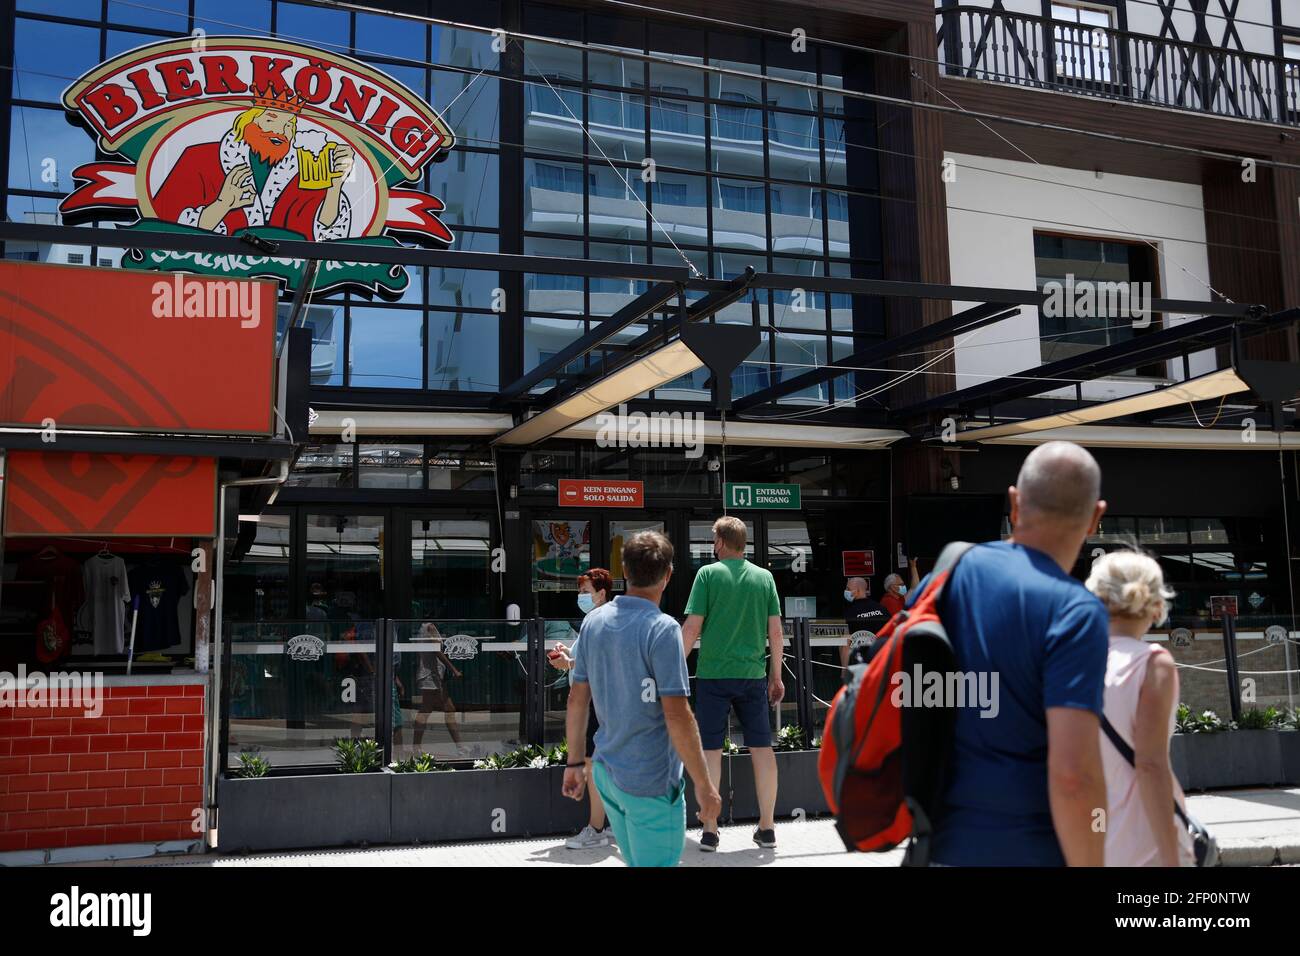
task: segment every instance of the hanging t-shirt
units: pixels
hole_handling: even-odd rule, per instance
[[[151,563],[135,567],[129,574],[130,592],[139,597],[139,610],[136,625],[135,650],[136,654],[171,647],[180,643],[180,634],[178,620],[178,605],[181,597],[189,592],[189,587],[179,569],[174,565]]]
[[[88,622],[92,631],[96,655],[119,654],[124,653],[124,604],[130,600],[125,563],[119,556],[98,553],[83,564],[83,585],[85,590]]]

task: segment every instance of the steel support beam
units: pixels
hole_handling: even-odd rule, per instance
[[[941,321],[872,345],[867,348],[822,367],[811,370],[737,400],[734,407],[737,413],[773,401],[782,396],[811,387],[866,364],[888,360],[909,349],[929,344],[950,336],[977,329],[1013,316],[1019,312],[1019,306],[996,302],[972,307]]]
[[[551,358],[520,378],[501,389],[494,405],[500,406],[522,395],[535,385],[551,377],[572,362],[584,356],[624,329],[658,309],[682,291],[682,285],[677,283],[660,283],[630,302]]]

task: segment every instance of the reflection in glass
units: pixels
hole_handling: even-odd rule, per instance
[[[354,457],[355,445],[349,444],[308,444],[296,460],[286,483],[288,486],[303,487],[348,488],[353,486],[355,470]]]
[[[418,490],[424,487],[424,446],[420,444],[384,444],[362,443],[358,447],[357,467],[360,487],[405,490]]]
[[[224,570],[223,615],[228,622],[245,622],[283,620],[290,615],[289,577],[291,538],[291,519],[289,515],[264,513],[259,516],[254,540],[247,553],[237,560],[227,563]]]
[[[423,383],[423,313],[415,310],[352,307],[350,311],[349,373],[348,384],[359,387],[420,388]]]
[[[438,390],[484,392],[495,392],[499,384],[498,346],[500,341],[499,318],[496,314],[430,312],[428,316],[429,342],[428,388]]]

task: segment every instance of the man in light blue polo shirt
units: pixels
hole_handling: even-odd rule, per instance
[[[592,775],[625,862],[630,866],[676,866],[684,849],[686,828],[684,766],[694,783],[701,821],[715,825],[721,806],[719,792],[710,781],[696,722],[689,706],[689,680],[679,624],[659,609],[659,601],[672,573],[673,547],[659,532],[642,532],[627,539],[622,553],[627,592],[587,614],[574,647],[567,712],[568,761],[562,792],[576,801],[583,798],[588,701],[593,701],[599,721]]]

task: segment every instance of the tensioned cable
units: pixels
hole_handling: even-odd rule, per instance
[[[350,50],[359,54],[371,54],[407,63],[418,63],[421,67],[442,69],[455,72],[470,73],[470,69],[410,59],[398,57],[391,57],[379,51],[374,51],[353,47],[346,44],[333,43],[326,41],[312,40],[325,46],[339,49],[344,52]],[[1075,186],[1050,180],[1040,180],[1035,177],[1030,177],[1005,171],[992,170],[985,167],[970,166],[966,168],[976,169],[993,174],[1028,180],[1041,182],[1046,184],[1057,185],[1067,188],[1076,188],[1086,191],[1097,192],[1101,194],[1108,194],[1107,191],[1091,189],[1089,187]],[[1202,242],[1195,240],[1186,240],[1173,237],[1158,236],[1154,238],[1170,241],[1181,241],[1192,244],[1240,249],[1244,251],[1256,252],[1277,255],[1276,250],[1269,250],[1224,243]],[[538,152],[554,152],[560,155],[568,155],[558,150],[550,150],[544,147],[533,146],[515,143],[510,143],[503,140],[486,140],[476,137],[463,137],[464,140],[480,143],[494,143],[498,145],[515,147]],[[893,150],[886,150],[880,147],[854,146],[850,148],[869,149],[878,152],[913,159],[919,158],[924,162],[934,162],[927,157],[918,157],[914,154]],[[1129,194],[1112,193],[1118,197],[1134,199],[1134,200],[1172,205],[1195,210],[1197,207],[1155,199],[1147,199]],[[10,69],[16,72],[25,72],[35,75],[47,76],[71,81],[77,78],[39,71],[31,70],[18,71],[14,66],[0,66],[0,69]],[[982,213],[988,215],[1004,216],[1010,218],[1019,218],[1025,221],[1041,221],[1034,220],[1029,217],[1013,217],[1008,214],[996,213],[984,210],[973,210],[960,207],[945,207],[964,211]],[[510,77],[496,72],[494,78],[535,86],[535,82],[525,77]],[[242,29],[250,29],[248,25],[219,20],[215,18],[196,18],[196,20],[201,19],[205,22],[215,23],[220,25],[236,27]],[[124,4],[158,12],[174,13],[174,11],[167,11],[144,4],[127,2],[129,0],[119,0]],[[615,97],[608,97],[592,92],[586,92],[578,91],[585,97],[603,99],[611,101],[622,102]],[[1224,212],[1224,215],[1241,216],[1275,224],[1279,221],[1268,217],[1256,217]],[[727,122],[751,128],[763,128],[762,124],[753,124],[747,123],[742,120],[728,120]],[[896,201],[921,203],[915,200],[904,197],[891,197],[879,196],[874,198]],[[832,141],[821,137],[815,137],[811,136],[803,137],[810,142],[815,141],[824,143]],[[281,37],[285,39],[310,40],[311,38],[301,37],[290,34],[282,34]],[[468,29],[490,32],[488,28],[469,25],[460,25]],[[772,79],[762,74],[748,74],[752,79]],[[1134,231],[1125,229],[1124,231],[1130,235],[1139,236],[1140,234]],[[489,67],[485,67],[473,75],[477,76],[482,75]],[[968,116],[978,116],[984,114],[976,114],[969,111],[964,111]],[[1200,211],[1204,214],[1210,214],[1212,212],[1201,207]],[[538,38],[540,42],[553,42],[544,38]],[[398,16],[390,12],[385,11],[388,16]],[[573,119],[577,120],[576,115],[569,111]],[[734,174],[739,177],[746,178],[744,174]],[[837,188],[832,184],[828,184],[828,188]],[[29,182],[29,187],[34,192],[36,191]],[[1169,144],[1163,144],[1172,148],[1182,148],[1174,147]],[[861,48],[869,52],[871,48]],[[951,102],[951,98],[941,93]],[[1240,157],[1229,157],[1237,160]],[[700,64],[684,64],[698,66]],[[1044,165],[1035,161],[1039,166]],[[432,19],[430,18],[416,18],[420,19]],[[443,107],[444,112],[448,107]],[[1059,224],[1048,221],[1051,224]],[[686,170],[687,174],[692,171]],[[779,83],[783,81],[774,80]],[[561,98],[556,94],[557,99]],[[546,85],[550,85],[549,80]],[[676,167],[666,167],[672,169]]]
[[[960,114],[1028,127],[1191,154],[1237,162],[1241,156],[1193,147],[1144,140],[1093,130],[1085,130],[996,114],[957,110],[934,103],[790,79],[779,79],[745,71],[616,48],[620,55],[626,58],[760,81],[771,80],[787,87],[800,88],[902,107]],[[426,23],[473,32],[507,36],[511,38],[579,50],[600,49],[582,42],[511,31],[416,14],[386,10],[335,0],[322,0],[327,6],[337,9]],[[1300,164],[1257,158],[1257,165],[1300,170]],[[175,15],[176,11],[163,9],[131,0],[115,0],[123,5]],[[195,18],[203,21],[238,27],[243,25],[210,18]]]
[[[763,26],[746,24],[635,3],[628,0],[594,0],[605,5],[630,8],[669,17],[699,21],[782,38],[788,40],[793,39],[792,32]],[[899,51],[879,50],[848,42],[809,36],[804,36],[807,42],[860,52],[875,53],[944,66],[960,66],[958,64]],[[1263,26],[1273,30],[1287,30],[1287,25],[1267,23],[1209,13],[1208,8],[1203,15],[1231,23]],[[1272,56],[1247,50],[1235,50],[1224,47],[1218,51],[1259,56]],[[1068,24],[1069,21],[1060,21],[1028,15],[1030,19],[1044,20],[1045,25]],[[1163,12],[1166,8],[1149,0],[1128,0],[1132,3],[1158,7]],[[1013,11],[1001,11],[983,7],[980,12],[991,14],[1002,13],[1013,14]],[[957,14],[961,11],[939,8],[934,11],[937,18],[947,12]],[[1175,13],[1195,16],[1195,11],[1174,8]],[[1155,40],[1163,39],[1154,35],[1133,34]],[[1177,43],[1191,42],[1170,38]]]
[[[1225,210],[1210,210],[1200,206],[1163,199],[1098,188],[980,166],[962,161],[957,168],[972,170],[1013,179],[1131,200],[1138,202],[1188,210],[1218,217],[1228,217],[1275,225],[1281,221],[1275,218]],[[834,139],[801,132],[798,137],[810,143],[841,145],[845,152],[860,151],[917,160],[930,165],[938,164],[942,166],[943,161],[897,149],[889,149],[881,146],[843,142],[841,127],[841,136]],[[411,65],[477,77],[487,69],[475,71],[471,68],[391,56],[382,53],[344,45],[324,43],[324,45],[359,54],[370,54],[394,61],[395,65]],[[504,140],[457,134],[457,141],[483,149],[492,146],[507,146],[535,153],[552,153],[559,157],[569,158],[571,154],[562,150],[537,144],[516,143]],[[560,89],[579,93],[584,99],[597,100],[621,105],[627,100],[638,95],[633,93],[601,92],[597,89],[582,88],[561,83]],[[765,179],[741,172],[721,174],[731,178],[770,183],[787,183],[834,190],[849,190],[848,184],[802,182],[791,180]],[[11,70],[16,76],[20,73],[72,82],[79,78],[70,75],[0,64],[0,70]],[[767,128],[763,123],[752,123],[741,119],[729,118],[722,121],[730,125],[757,131],[762,135]],[[537,83],[528,77],[516,77],[495,73],[492,78],[532,87]],[[733,104],[710,101],[698,105],[723,106],[757,111],[765,108],[760,104]],[[40,100],[29,100],[16,96],[20,106],[30,104],[35,108],[49,108],[55,104]],[[1276,250],[1259,249],[1222,243],[1203,243],[1205,244],[1275,254]],[[662,168],[699,176],[697,171],[662,163]],[[790,114],[812,120],[831,114],[807,112]],[[283,33],[283,39],[302,40],[310,39]],[[901,197],[874,197],[892,201],[908,201]],[[390,124],[372,124],[376,129],[392,129]],[[1155,237],[1198,244],[1197,240],[1174,240],[1170,237]],[[446,114],[449,106],[438,107],[439,114]],[[38,192],[29,179],[29,190]],[[739,142],[751,142],[747,140],[735,140]],[[728,137],[714,137],[724,140]]]
[[[1229,302],[1233,300],[1220,292],[1207,280],[1194,273],[1175,257],[1166,249],[1162,254],[1187,275],[1200,283],[1213,294]],[[981,126],[1036,165],[1044,165],[1023,149],[976,117]],[[912,76],[919,80],[939,95],[968,115],[976,115],[961,108],[956,101],[913,70]],[[1085,196],[1085,201],[1109,217],[1127,231],[1132,231],[1119,218]],[[1162,251],[1151,239],[1142,239],[1160,256]]]
[[[686,265],[693,278],[700,278],[701,274],[693,262],[686,255],[668,232],[657,219],[647,203],[638,195],[620,169],[608,156],[590,131],[588,125],[578,118],[557,91],[545,74],[540,75],[556,98],[573,119],[578,122],[588,139],[623,183],[627,191],[639,203],[655,226],[657,226]],[[526,65],[530,61],[521,43],[520,51]]]

